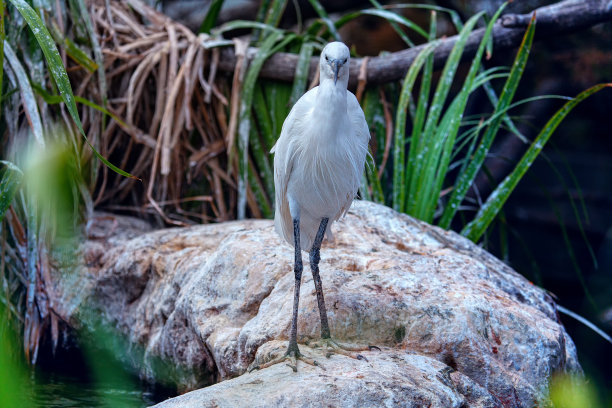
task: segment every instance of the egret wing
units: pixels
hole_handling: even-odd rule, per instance
[[[275,154],[274,161],[275,205],[275,227],[277,231],[288,243],[293,244],[293,224],[287,197],[287,188],[291,174],[295,155],[297,151],[299,144],[300,131],[307,122],[308,113],[314,107],[314,103],[317,86],[302,96],[296,103],[285,120],[282,127],[281,133],[271,152]]]
[[[357,99],[353,93],[347,91],[347,111],[349,115],[349,118],[355,132],[355,135],[360,143],[365,147],[367,153],[367,146],[370,139],[370,133],[368,125],[366,121],[364,113]],[[365,154],[363,158],[365,164]]]

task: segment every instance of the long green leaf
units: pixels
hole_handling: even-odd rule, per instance
[[[409,28],[417,33],[425,39],[429,38],[428,37],[428,33],[415,23],[396,13],[391,11],[376,9],[367,9],[360,12],[364,15],[368,15],[380,17],[390,22],[398,23],[405,26]]]
[[[443,142],[432,149],[429,156],[433,160],[426,165],[435,169],[435,172],[430,171],[426,174],[424,186],[427,186],[429,193],[423,195],[423,199],[419,203],[419,212],[427,222],[433,221],[433,216],[442,187],[444,180],[446,177],[451,155],[455,141],[467,103],[468,97],[473,89],[473,84],[481,65],[481,60],[490,38],[495,23],[501,14],[506,5],[504,3],[496,12],[487,26],[478,49],[463,84],[461,92],[457,96],[445,115],[447,119],[445,126],[437,130],[438,135],[445,135]]]
[[[258,52],[249,67],[245,79],[242,92],[239,115],[238,138],[238,159],[239,167],[238,190],[238,219],[244,219],[246,215],[246,200],[248,177],[248,151],[251,121],[251,114],[252,104],[255,86],[259,73],[264,62],[271,54],[275,52],[276,47],[285,45],[296,36],[287,35],[277,46],[277,42],[283,37],[283,33],[278,31],[272,31],[264,40],[261,45]]]
[[[211,29],[215,26],[219,13],[224,2],[224,0],[213,0],[210,4],[208,10],[204,19],[198,31],[200,33],[210,33]]]
[[[5,34],[4,14],[5,12],[5,4],[4,0],[0,0],[0,112],[2,112],[3,83],[4,75],[4,44],[6,35]]]
[[[249,186],[252,190],[254,194],[260,209],[264,218],[272,218],[274,214],[272,208],[264,191],[264,190],[255,174],[255,170],[252,162],[249,162],[248,170],[248,174]]]
[[[107,105],[107,85],[106,74],[104,66],[104,59],[98,36],[94,27],[91,16],[88,10],[84,0],[78,0],[78,8],[81,18],[85,25],[86,30],[90,40],[96,66],[97,67],[98,83],[102,104],[105,108]]]
[[[280,135],[284,121],[290,110],[289,101],[292,89],[292,85],[288,83],[273,81],[265,81],[264,92],[267,103],[270,110],[272,129],[272,134],[274,137],[274,144]]]
[[[449,92],[467,40],[472,30],[482,13],[479,13],[469,19],[460,33],[443,69],[428,113],[424,131],[422,136],[425,142],[423,150],[417,153],[417,157],[422,158],[413,163],[414,168],[408,189],[406,212],[422,219],[426,217],[421,202],[429,196],[428,191],[431,187],[425,184],[427,179],[431,179],[426,173],[435,171],[435,167],[428,166],[434,159],[435,149],[429,147],[441,144],[445,135],[434,133],[446,99]]]
[[[422,150],[426,142],[423,136],[423,128],[427,111],[433,73],[433,62],[434,64],[433,53],[428,58],[421,77],[421,85],[416,109],[413,121],[409,152],[409,158],[406,164],[405,176],[405,180],[402,188],[408,190],[412,176],[418,160],[422,160]],[[434,41],[437,31],[437,21],[436,12],[432,11],[430,15],[429,42]],[[405,211],[405,200],[402,204],[402,211]],[[421,154],[421,159],[418,158]]]
[[[62,63],[60,55],[54,42],[47,29],[40,18],[30,5],[23,0],[9,0],[20,13],[31,29],[39,44],[45,56],[48,66],[63,99],[67,109],[81,134],[96,156],[110,169],[123,176],[137,179],[138,178],[122,170],[111,163],[99,153],[89,141],[85,133],[79,116],[74,97],[67,73]]]
[[[21,183],[23,177],[23,173],[17,166],[10,162],[2,160],[0,160],[0,163],[6,167],[2,172],[2,176],[0,180],[0,221],[2,221],[7,210],[10,206]]]
[[[63,35],[55,23],[51,24],[51,33],[54,39],[58,44],[62,44],[66,50],[67,55],[72,58],[75,62],[84,68],[91,73],[95,72],[98,68],[98,64],[87,55],[86,52],[81,49],[71,40]]]
[[[368,15],[382,18],[386,20],[391,24],[399,24],[403,25],[417,33],[425,39],[429,38],[427,32],[415,23],[396,13],[388,10],[380,9],[368,9],[346,14],[337,20],[334,25],[337,30],[350,21],[362,15]],[[412,46],[413,44],[405,35],[401,37],[408,44]]]
[[[474,219],[466,225],[460,233],[475,242],[479,240],[482,235],[501,208],[525,173],[540,153],[548,140],[560,123],[575,106],[588,97],[606,87],[612,87],[612,83],[600,84],[590,88],[582,92],[572,100],[564,104],[564,106],[554,114],[552,118],[548,121],[514,169],[498,186],[491,194]]]
[[[493,87],[489,82],[485,82],[483,85],[486,94],[493,106],[496,106],[498,102],[498,98],[496,92]],[[505,115],[502,119],[511,132],[518,136],[521,140],[526,141],[525,138],[517,128],[509,116]],[[454,10],[440,8],[449,13],[451,19],[457,30],[460,30],[464,27],[458,14]],[[492,56],[493,50],[493,37],[490,37],[487,43],[487,47],[486,51],[488,60]],[[481,74],[483,68],[481,66]],[[433,7],[424,5],[426,7]],[[437,9],[439,7],[433,6]]]
[[[301,47],[295,72],[295,78],[293,84],[291,96],[289,103],[292,107],[304,93],[306,89],[310,65],[310,61],[314,51],[314,43],[305,41]]]
[[[269,159],[269,150],[265,151],[262,147],[257,130],[254,126],[251,126],[249,142],[252,154],[259,171],[259,175],[262,180],[265,191],[269,197],[272,197],[274,193],[274,179],[272,166]]]
[[[473,158],[464,172],[459,175],[449,201],[446,206],[440,221],[439,225],[444,228],[448,228],[460,204],[463,200],[479,169],[484,161],[504,116],[497,115],[495,120],[488,126],[478,147]],[[533,39],[535,28],[535,13],[524,36],[510,73],[500,96],[495,112],[503,111],[509,106],[515,93],[526,64]]]
[[[414,47],[414,44],[409,38],[401,27],[394,21],[392,21],[388,20],[389,23],[394,30],[403,41],[410,47]],[[370,0],[370,2],[375,8],[380,10],[384,10],[384,7],[376,0]],[[430,40],[432,40],[431,37]]]
[[[570,192],[570,187],[566,182],[560,171],[550,158],[544,153],[542,153],[542,158],[546,160],[549,166],[555,174],[567,192],[567,197],[575,217],[578,228],[589,253],[595,269],[598,269],[598,264],[597,257],[589,241],[581,219],[580,212],[577,207],[576,200]],[[564,163],[571,179],[578,193],[578,199],[582,208],[586,222],[588,223],[588,213],[585,206],[584,199],[581,189],[575,177],[574,173],[569,166],[568,162],[564,160]],[[564,155],[560,156],[565,159]],[[554,145],[551,140],[551,145]]]
[[[365,191],[367,194],[363,196],[368,200],[382,204],[384,204],[384,196],[381,183],[379,178],[378,171],[376,164],[370,151],[366,157],[366,162],[364,176],[364,180],[362,180],[362,191]]]
[[[434,41],[430,43],[419,53],[410,67],[404,79],[397,109],[394,137],[394,148],[393,152],[394,156],[393,175],[393,208],[399,211],[403,211],[403,204],[405,200],[405,188],[401,185],[404,179],[405,165],[405,149],[406,141],[405,136],[407,108],[412,95],[412,89],[421,68],[429,56],[434,50],[438,43]]]
[[[264,23],[277,28],[279,24],[287,4],[287,0],[272,0],[272,4],[270,6],[267,10],[266,19],[265,17]]]
[[[226,23],[218,27],[211,30],[214,36],[219,36],[225,32],[234,30],[239,29],[249,28],[258,29],[263,29],[268,30],[274,32],[282,32],[282,30],[270,25],[264,23],[253,21],[238,20],[234,20]],[[231,45],[231,42],[227,43]],[[226,45],[223,42],[222,45]]]
[[[379,174],[386,146],[387,124],[385,118],[385,109],[381,97],[383,94],[383,87],[374,87],[366,90],[362,102],[364,113],[372,135],[376,147],[376,152],[370,151],[366,159],[365,177],[368,184],[367,186],[362,186],[362,190],[367,190],[370,200],[383,204],[385,203],[385,198],[382,187],[381,180],[382,174]],[[383,174],[386,169],[382,168]]]
[[[321,19],[325,24],[335,40],[337,41],[341,41],[341,38],[334,24],[323,7],[318,0],[308,0],[309,2]]]
[[[264,143],[264,148],[266,152],[270,151],[276,140],[276,136],[274,133],[272,121],[268,102],[265,99],[261,81],[256,84],[254,92],[253,109],[255,113],[255,117],[257,121],[259,132],[263,139]]]
[[[38,106],[31,86],[27,75],[24,68],[17,57],[8,41],[6,41],[4,45],[4,53],[17,79],[22,99],[23,106],[35,140],[41,147],[45,146],[42,123],[38,109]]]
[[[117,122],[122,128],[126,129],[130,129],[129,125],[116,115],[104,107],[88,100],[82,97],[76,96],[75,99],[76,102],[92,108],[98,111],[107,115]],[[36,93],[42,97],[45,102],[50,105],[62,103],[64,101],[60,95],[55,95],[51,94],[45,90],[42,86],[33,83],[32,87]]]

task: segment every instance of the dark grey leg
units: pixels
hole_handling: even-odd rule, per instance
[[[294,292],[293,315],[291,324],[289,344],[286,353],[282,356],[274,359],[266,363],[253,366],[249,371],[266,368],[284,361],[290,360],[292,364],[286,364],[297,373],[297,359],[309,364],[325,369],[316,361],[306,357],[301,354],[297,343],[297,325],[299,302],[299,297],[303,267],[301,255],[299,218],[293,219],[295,260],[294,265],[295,283]]]
[[[316,291],[321,322],[321,344],[325,345],[328,350],[328,358],[332,352],[346,355],[353,358],[368,361],[363,355],[352,352],[376,349],[381,350],[375,346],[359,347],[361,346],[353,347],[339,344],[331,338],[322,286],[319,272],[320,250],[321,245],[328,223],[328,218],[323,218],[321,222],[310,252],[310,264]]]
[[[294,238],[295,260],[294,265],[295,283],[294,292],[293,315],[291,326],[290,338],[287,353],[289,355],[294,353],[296,357],[300,355],[299,349],[297,343],[297,323],[301,280],[303,268],[301,254],[300,241],[299,218],[293,219],[294,234]]]
[[[321,245],[326,229],[328,222],[328,218],[323,218],[321,222],[316,236],[309,254],[310,264],[316,291],[321,322],[321,337],[324,339],[331,338],[325,304],[321,281],[319,272],[320,250]]]

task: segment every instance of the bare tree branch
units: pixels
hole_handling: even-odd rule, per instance
[[[612,19],[612,0],[567,0],[554,4],[536,9],[537,33],[536,39],[574,32]],[[367,84],[381,84],[401,79],[424,46],[422,45],[383,56],[370,58],[367,64]],[[522,15],[508,14],[501,17],[494,27],[492,34],[495,52],[516,47],[520,42],[532,13]],[[288,81],[293,81],[298,55],[289,53],[276,53],[265,62],[260,73],[260,77]],[[437,68],[443,65],[457,40],[457,35],[441,40],[434,53],[434,63]],[[484,34],[484,29],[477,29],[471,33],[462,56],[464,60],[473,57]],[[236,59],[233,49],[223,49],[223,56],[220,61],[219,68],[225,71],[233,71]],[[352,58],[350,68],[350,87],[355,87],[363,58]],[[313,57],[310,63],[309,79],[314,75],[319,58]],[[257,48],[249,48],[248,55],[253,55],[258,52]]]

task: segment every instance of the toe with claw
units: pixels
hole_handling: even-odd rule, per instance
[[[343,345],[337,342],[331,338],[323,338],[311,346],[316,347],[320,347],[326,349],[327,352],[326,357],[330,357],[333,353],[342,354],[348,356],[355,359],[362,360],[368,362],[367,358],[361,354],[356,352],[363,351],[370,351],[375,349],[379,351],[382,350],[378,347],[373,345],[363,346],[353,346]]]
[[[318,367],[324,370],[326,369],[323,366],[315,360],[307,357],[302,354],[298,348],[297,344],[288,346],[287,352],[283,355],[279,357],[275,358],[268,362],[254,366],[248,371],[251,372],[255,370],[263,369],[283,362],[290,361],[286,365],[291,368],[295,372],[297,372],[297,362],[298,360],[302,361],[307,364]]]

